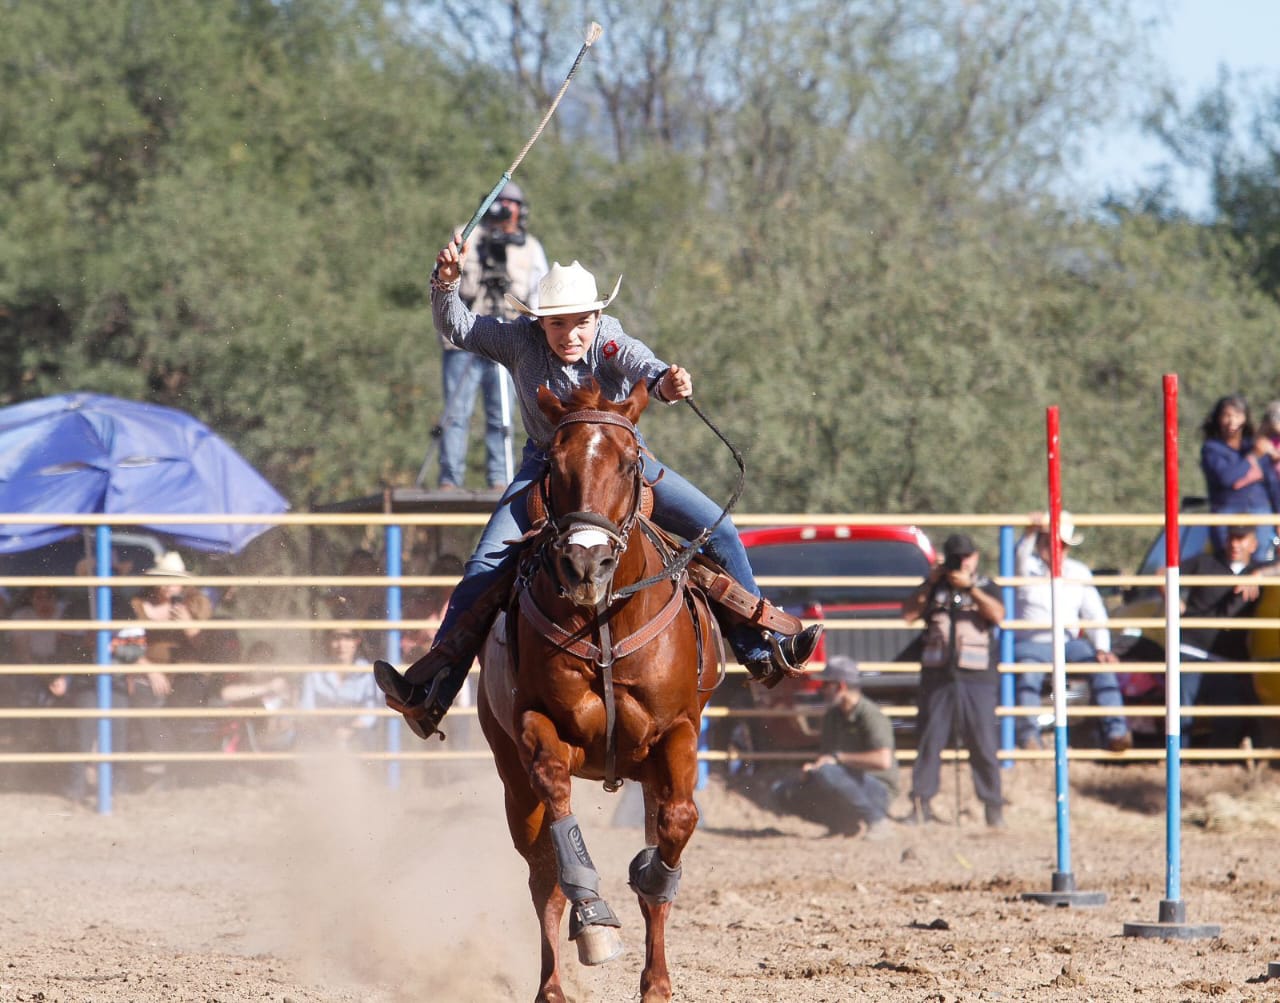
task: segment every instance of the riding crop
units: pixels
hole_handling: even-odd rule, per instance
[[[577,71],[589,47],[601,37],[603,29],[599,23],[592,21],[587,30],[585,40],[578,53],[567,76],[536,129],[497,183],[484,199],[463,231],[459,243],[464,244],[472,232],[487,212],[528,152],[546,127]]]

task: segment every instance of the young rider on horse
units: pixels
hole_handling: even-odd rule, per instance
[[[529,487],[541,478],[554,429],[537,404],[537,389],[544,385],[561,398],[592,378],[609,399],[622,401],[641,380],[657,398],[671,404],[692,395],[692,379],[686,369],[660,361],[647,346],[626,334],[617,320],[601,313],[617,295],[621,277],[608,297],[600,298],[594,277],[576,261],[566,268],[557,262],[539,283],[537,306],[528,306],[508,294],[508,300],[523,316],[513,322],[472,313],[457,295],[462,261],[470,245],[459,245],[457,236],[439,253],[431,280],[431,302],[436,330],[457,347],[501,363],[512,373],[524,425],[529,434],[519,469],[487,524],[448,605],[432,649],[401,675],[386,663],[377,663],[374,675],[392,707],[402,712],[415,734],[429,738],[458,693],[494,617],[505,603],[517,561],[520,539],[530,527],[525,496]],[[769,684],[797,672],[813,654],[823,627],[819,624],[783,637],[737,617],[722,617],[726,639],[739,662],[757,679]],[[646,453],[643,473],[654,491],[653,522],[672,533],[691,540],[720,517],[720,508],[681,476]],[[705,551],[756,598],[760,593],[736,528],[726,517],[706,542]]]

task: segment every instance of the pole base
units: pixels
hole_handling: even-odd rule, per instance
[[[1193,924],[1187,922],[1185,903],[1181,900],[1172,900],[1162,899],[1159,904],[1158,921],[1153,923],[1135,922],[1125,922],[1123,929],[1124,936],[1133,937],[1185,940],[1204,939],[1212,939],[1220,936],[1221,926],[1216,924]]]
[[[1073,873],[1056,871],[1052,873],[1051,892],[1023,892],[1020,897],[1023,901],[1034,901],[1044,905],[1060,907],[1095,907],[1103,905],[1107,902],[1107,896],[1105,892],[1076,891]]]
[[[1268,971],[1267,976],[1269,979],[1274,978],[1280,978],[1280,962],[1270,962],[1268,965]]]

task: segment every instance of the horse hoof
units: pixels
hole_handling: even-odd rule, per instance
[[[601,965],[618,957],[624,951],[619,931],[614,927],[591,925],[583,928],[575,942],[578,948],[580,964],[591,966]]]

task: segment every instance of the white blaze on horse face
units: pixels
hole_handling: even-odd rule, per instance
[[[609,537],[603,530],[585,527],[573,531],[567,538],[567,544],[580,546],[586,549],[598,546],[606,546],[611,542]]]

